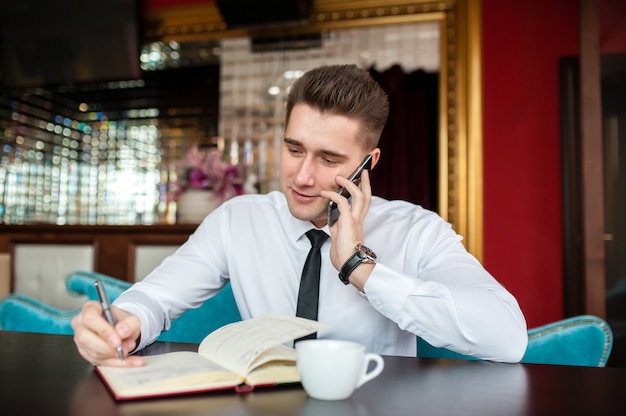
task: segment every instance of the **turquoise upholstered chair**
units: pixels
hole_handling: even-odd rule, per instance
[[[613,345],[613,336],[610,326],[603,320],[595,316],[583,315],[566,319],[528,330],[529,344],[522,361],[528,363],[573,365],[580,366],[605,366]],[[0,329],[21,331],[72,334],[71,319],[80,310],[64,311],[53,308],[38,301],[19,294],[10,294],[0,301]],[[170,330],[160,335],[159,340],[198,343],[209,333],[221,326],[241,319],[233,298],[230,283],[216,296],[208,300],[199,308],[185,312],[180,318],[173,322]],[[129,287],[131,283],[93,272],[78,271],[69,275],[66,280],[66,286],[70,294],[78,296],[86,295],[88,299],[98,299],[94,284],[96,279],[103,280],[110,299],[114,299],[123,291]],[[418,337],[418,353],[419,357],[474,359],[442,348],[435,348]]]
[[[521,361],[526,363],[602,367],[606,366],[613,344],[613,333],[607,322],[595,316],[589,315],[579,315],[530,329],[528,333],[529,340],[527,350]],[[438,358],[448,358],[475,359],[441,348],[437,348],[418,337],[418,355],[423,357]]]
[[[71,321],[80,309],[66,311],[54,308],[30,297],[19,294],[9,294],[0,301],[0,329],[27,332],[36,332],[60,334],[72,334]],[[234,301],[230,284],[226,284],[219,294],[208,300],[199,308],[187,311],[172,323],[171,329],[161,334],[157,340],[168,341],[198,343],[209,333],[226,324],[241,320],[239,312]],[[85,295],[87,299],[94,300],[98,299],[94,283],[98,279],[103,281],[110,300],[112,301],[131,285],[130,283],[105,275],[93,272],[79,271],[67,275],[66,286],[70,295],[79,296]]]

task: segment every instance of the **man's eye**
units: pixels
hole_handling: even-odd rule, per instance
[[[339,163],[337,161],[330,159],[324,158],[323,160],[326,165],[331,166],[335,166]]]
[[[299,149],[292,148],[288,148],[287,151],[291,154],[296,155],[302,153]]]

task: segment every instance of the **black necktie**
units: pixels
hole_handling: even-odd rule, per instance
[[[318,315],[318,306],[321,260],[320,248],[329,236],[324,231],[314,229],[307,231],[306,235],[311,242],[312,246],[308,254],[303,270],[301,278],[297,305],[296,316],[316,320]],[[305,339],[317,338],[315,333],[296,340],[297,341]]]

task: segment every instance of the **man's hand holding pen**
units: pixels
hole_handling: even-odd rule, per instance
[[[101,302],[93,301],[87,301],[82,308],[82,312],[73,318],[72,325],[75,340],[80,341],[75,343],[80,346],[78,350],[83,358],[94,365],[121,366],[137,367],[143,365],[143,358],[139,356],[126,355],[136,348],[136,341],[139,337],[140,331],[140,321],[136,316],[114,306],[108,306],[115,322],[114,326],[109,323],[105,315]]]
[[[100,279],[95,284],[105,318],[106,318],[108,323],[114,328],[116,324],[116,321],[111,309],[111,305],[103,283]],[[125,361],[124,356],[123,346],[121,340],[117,346],[117,351],[121,361],[123,362]]]

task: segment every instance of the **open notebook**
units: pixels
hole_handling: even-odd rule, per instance
[[[251,319],[230,324],[216,330],[204,338],[196,352],[184,351],[168,353],[144,357],[144,367],[134,368],[96,366],[95,370],[117,400],[126,400],[193,393],[213,390],[234,389],[238,391],[249,390],[257,386],[270,386],[279,384],[300,382],[300,377],[296,365],[296,357],[295,350],[284,343],[318,331],[326,326],[316,321],[274,313],[270,313]]]

